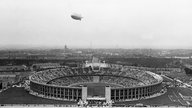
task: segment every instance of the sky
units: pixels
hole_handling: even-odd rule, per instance
[[[0,0],[0,48],[15,47],[13,48],[22,47],[35,47],[39,46],[46,47],[64,47],[65,43],[68,47],[85,48],[165,48],[163,49],[172,48],[188,48],[192,49],[192,0]],[[75,13],[81,14],[83,18],[81,21],[77,20],[73,20],[70,16]]]

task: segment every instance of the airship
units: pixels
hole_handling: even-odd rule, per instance
[[[79,14],[72,14],[71,17],[72,18],[75,20],[81,20],[83,17]]]

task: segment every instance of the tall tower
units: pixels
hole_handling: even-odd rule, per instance
[[[87,86],[82,86],[82,99],[84,102],[87,98]]]
[[[67,47],[67,45],[65,45],[64,47],[64,51],[66,54],[69,50]]]
[[[110,86],[106,86],[105,89],[105,97],[107,102],[111,101],[111,87]]]

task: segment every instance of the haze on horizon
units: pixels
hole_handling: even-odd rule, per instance
[[[63,47],[66,43],[69,47],[104,48],[175,48],[192,48],[192,10],[192,0],[0,0],[0,44],[1,48],[6,47],[35,47],[39,46],[50,47]],[[80,21],[73,20],[70,16],[73,13],[81,14],[84,18]]]

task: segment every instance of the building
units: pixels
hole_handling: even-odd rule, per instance
[[[28,68],[24,65],[20,65],[18,66],[12,65],[14,66],[10,65],[12,66],[0,66],[0,72],[20,72],[28,70],[26,69]]]
[[[10,86],[16,82],[16,75],[10,74],[3,74],[5,75],[0,75],[0,89],[7,88],[9,86]]]
[[[31,67],[32,70],[37,71],[48,69],[58,68],[62,66],[58,63],[36,63],[38,64],[33,64]]]
[[[33,74],[30,78],[30,89],[32,94],[46,98],[53,99],[73,101],[82,100],[86,101],[99,100],[112,101],[116,102],[123,101],[129,101],[152,97],[162,91],[162,81],[163,81],[162,77],[152,72],[135,69],[130,69],[129,67],[118,65],[112,65],[110,68],[108,64],[103,65],[98,62],[94,61],[92,63],[86,64],[82,67],[78,67],[74,68],[66,67],[55,69],[46,70]],[[98,87],[97,89],[99,93],[94,94],[90,94],[89,89],[89,84],[95,85],[96,83],[110,85],[105,87],[103,92]],[[90,68],[96,66],[94,65],[99,66],[99,70],[96,70],[93,68]],[[107,66],[109,68],[103,69],[100,68]]]

